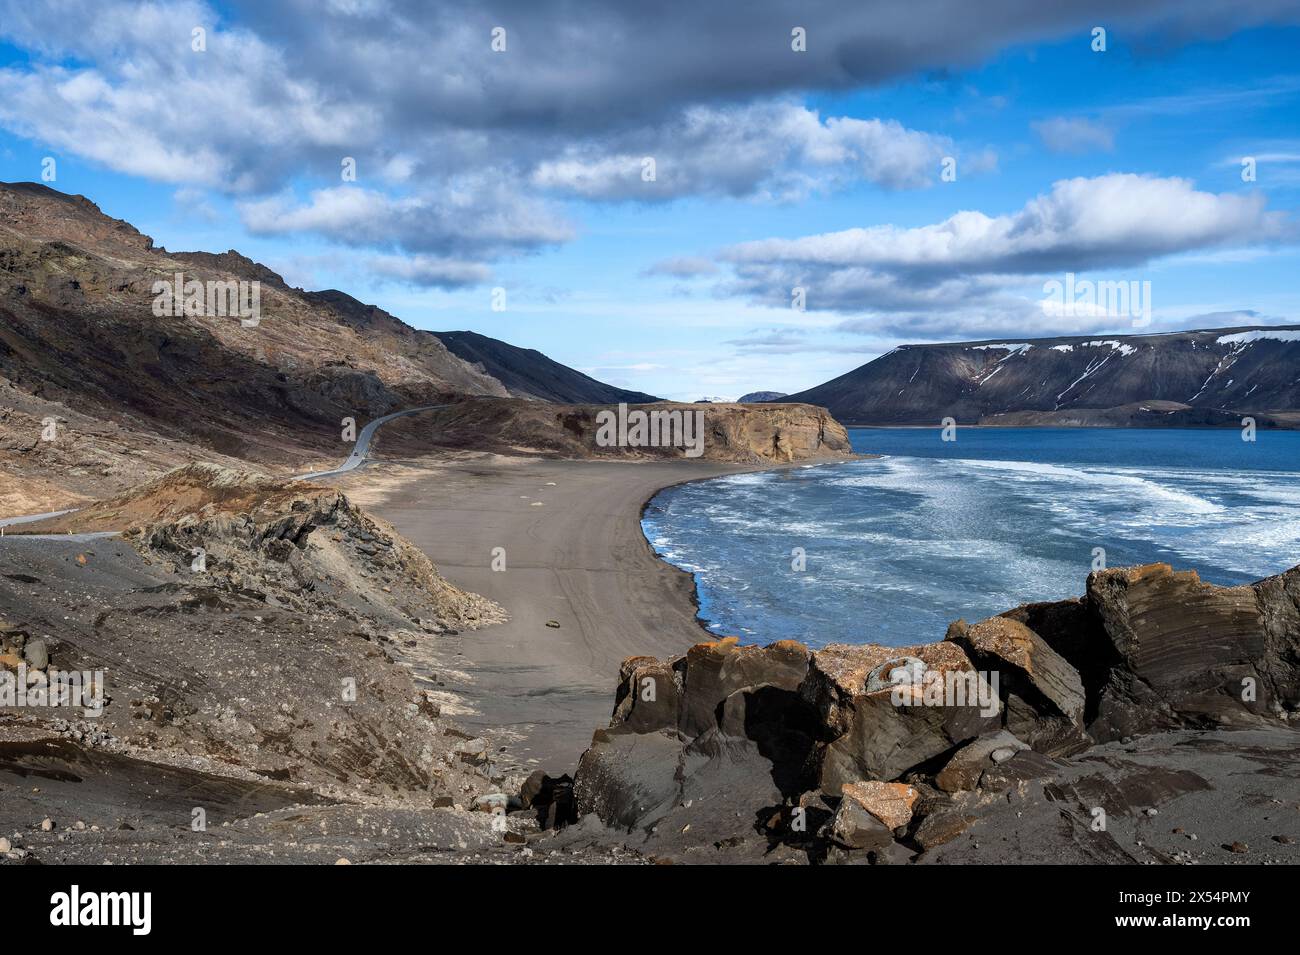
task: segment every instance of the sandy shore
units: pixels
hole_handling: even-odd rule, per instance
[[[646,463],[554,460],[486,456],[422,468],[379,465],[346,480],[343,487],[354,499],[391,523],[431,557],[445,577],[457,585],[496,600],[511,614],[509,623],[441,640],[441,677],[469,709],[456,718],[469,729],[506,730],[512,756],[558,772],[571,770],[597,727],[608,724],[619,663],[631,655],[674,655],[707,636],[695,615],[693,578],[657,558],[640,529],[641,507],[661,488],[685,481],[760,469],[752,466],[688,461]],[[506,571],[492,570],[493,548],[505,550]]]

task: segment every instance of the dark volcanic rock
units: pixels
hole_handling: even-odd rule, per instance
[[[973,681],[979,678],[962,650],[951,642],[904,648],[832,645],[814,653],[808,676],[799,692],[819,714],[826,740],[819,757],[818,778],[822,792],[837,795],[844,784],[864,779],[891,780],[925,764],[999,724],[996,712],[982,715],[972,692],[964,705],[927,704],[921,684],[888,683],[877,689],[872,681],[909,658],[921,661],[925,673],[947,680]]]
[[[1040,752],[1063,753],[1085,748],[1090,743],[1082,724],[1086,698],[1079,672],[1035,632],[1021,622],[1005,617],[995,617],[968,627],[961,620],[950,626],[946,639],[961,645],[980,671],[997,674],[998,691],[1006,711],[1005,726]]]
[[[663,664],[651,657],[636,657],[626,660],[622,665],[615,709],[610,725],[626,723],[633,732],[644,733],[660,729],[676,729],[680,719],[682,689],[679,674],[668,664]]]
[[[767,685],[794,691],[808,674],[809,649],[792,641],[781,641],[766,647],[739,647],[737,638],[727,638],[716,642],[696,645],[687,651],[681,667],[685,692],[680,729],[689,736],[696,736],[717,724],[720,705],[738,689]]]
[[[642,824],[652,812],[670,800],[678,791],[677,773],[684,741],[674,734],[655,732],[639,734],[627,728],[596,731],[590,748],[582,755],[575,777],[575,793],[579,814],[593,813],[609,826],[628,830]]]
[[[842,799],[830,826],[830,839],[844,848],[884,851],[893,843],[893,831],[873,815],[856,799],[847,796]]]
[[[975,789],[986,769],[990,770],[1001,763],[1008,761],[1018,752],[1029,749],[1027,745],[1010,733],[1004,730],[970,742],[957,751],[935,778],[935,785],[943,791],[950,792]]]
[[[559,777],[552,777],[540,770],[530,775],[521,788],[519,801],[522,808],[532,810],[536,816],[539,827],[543,829],[558,829],[577,821],[577,807],[572,778],[566,774]]]
[[[1121,660],[1102,692],[1093,732],[1098,738],[1110,739],[1165,725],[1255,725],[1275,703],[1295,708],[1295,658],[1266,654],[1267,641],[1259,591],[1254,587],[1219,587],[1201,582],[1195,571],[1175,572],[1166,563],[1096,572],[1088,578],[1088,598]],[[1275,621],[1295,614],[1295,606],[1285,585],[1264,587]]]
[[[743,648],[733,639],[698,645],[670,662],[639,656],[623,663],[612,728],[597,732],[574,778],[578,810],[629,834],[636,847],[667,858],[694,861],[802,861],[857,864],[933,859],[1104,862],[1189,861],[1193,851],[1178,845],[1153,850],[1135,836],[1156,813],[1183,811],[1222,841],[1234,812],[1251,816],[1241,827],[1256,843],[1279,847],[1269,813],[1253,812],[1253,790],[1272,792],[1269,805],[1300,804],[1291,755],[1300,751],[1300,735],[1292,726],[1300,681],[1300,568],[1247,587],[1216,587],[1160,564],[1093,573],[1085,598],[1023,606],[972,626],[957,621],[944,642],[908,647],[832,645],[813,651],[791,642]],[[1254,735],[1210,727],[1269,727]]]

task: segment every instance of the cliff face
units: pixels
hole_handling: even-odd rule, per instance
[[[689,404],[666,402],[641,405],[603,405],[559,405],[520,400],[469,398],[408,421],[396,421],[386,427],[379,440],[380,450],[396,448],[408,454],[436,448],[490,450],[502,453],[539,453],[572,458],[625,457],[654,459],[687,457],[688,444],[694,444],[700,453],[688,455],[706,460],[746,463],[780,463],[850,457],[852,453],[846,430],[822,408],[801,404]],[[647,443],[638,441],[635,430],[636,415],[645,415],[647,435],[681,435],[680,443]],[[626,414],[627,440],[620,443],[617,424],[620,414]]]
[[[610,728],[597,731],[574,779],[578,806],[650,851],[693,860],[725,847],[741,855],[840,862],[934,861],[952,844],[965,861],[1000,861],[998,843],[1013,838],[1015,861],[1169,861],[1150,832],[1132,836],[1134,821],[1160,813],[1165,832],[1193,817],[1207,831],[1215,825],[1192,797],[1222,787],[1242,802],[1213,810],[1242,826],[1270,824],[1268,815],[1248,821],[1254,786],[1274,790],[1271,767],[1300,753],[1300,567],[1250,586],[1222,588],[1160,564],[1093,573],[1084,598],[1023,606],[973,625],[955,622],[942,642],[908,647],[833,644],[815,652],[795,642],[742,647],[732,638],[699,645],[673,660],[633,657],[622,664]],[[1131,835],[1122,845],[1095,821],[1110,816],[1112,831]],[[1293,779],[1282,798],[1300,796]],[[1243,759],[1257,768],[1236,774]],[[1206,753],[1230,757],[1218,765]]]
[[[1243,415],[1255,415],[1265,422],[1291,427],[1300,417],[1300,383],[1295,374],[1300,361],[1300,326],[1271,326],[1146,335],[1080,337],[903,346],[840,377],[788,398],[820,405],[850,424],[935,424],[949,415],[961,423],[1161,426],[1239,424]]]

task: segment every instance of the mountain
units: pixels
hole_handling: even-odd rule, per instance
[[[751,403],[771,401],[775,401],[786,397],[785,393],[770,391],[757,391],[743,395],[737,399],[737,403]]]
[[[1094,336],[902,346],[831,381],[784,399],[821,405],[842,422],[857,424],[936,424],[948,416],[960,423],[1080,426],[1198,426],[1239,424],[1242,416],[1254,416],[1262,426],[1300,427],[1300,326],[1251,326],[1147,335]]]
[[[123,220],[108,217],[90,200],[33,183],[0,184],[0,510],[9,514],[55,509],[150,479],[170,468],[200,459],[232,467],[247,463],[287,468],[344,457],[343,420],[352,417],[358,423],[400,408],[437,403],[448,396],[509,396],[522,380],[551,381],[556,394],[595,397],[604,386],[541,355],[493,342],[500,353],[525,357],[492,363],[512,384],[450,351],[440,338],[337,290],[310,292],[290,287],[277,273],[236,252],[170,252]],[[206,307],[185,315],[185,294],[166,296],[179,282],[196,282]],[[211,306],[218,299],[248,305],[249,319]],[[248,299],[233,296],[243,281]],[[256,317],[251,295],[257,282]]]
[[[648,403],[661,400],[649,394],[621,389],[598,381],[576,370],[554,361],[539,351],[522,348],[471,331],[431,332],[450,352],[502,383],[512,396],[562,403]]]

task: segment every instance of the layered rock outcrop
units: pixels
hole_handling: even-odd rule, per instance
[[[901,861],[922,856],[960,836],[1011,791],[1023,797],[1033,786],[1040,802],[1073,798],[1052,781],[1074,777],[1092,753],[1107,753],[1142,734],[1249,727],[1287,729],[1300,720],[1300,567],[1247,587],[1217,587],[1161,564],[1094,572],[1081,599],[1022,606],[971,626],[957,620],[941,642],[917,646],[833,645],[814,650],[786,640],[766,647],[740,646],[734,638],[697,645],[676,659],[631,658],[622,667],[611,726],[597,732],[574,777],[578,809],[626,832],[634,843],[687,858],[705,849],[748,847],[755,858],[793,850],[815,861]],[[1155,769],[1115,769],[1122,791],[1158,799],[1212,788],[1191,770],[1133,782]]]
[[[463,803],[499,775],[484,739],[472,748],[439,706],[438,684],[428,672],[443,635],[500,621],[505,614],[494,602],[452,586],[418,549],[335,490],[206,465],[192,465],[37,528],[75,536],[7,545],[0,570],[0,602],[13,628],[0,621],[0,676],[23,665],[29,677],[48,668],[102,674],[108,698],[102,714],[87,717],[79,706],[41,715],[37,728],[60,729],[77,742],[151,759],[234,773],[352,799],[394,799],[427,806],[431,797]],[[123,527],[122,536],[83,540],[74,532]],[[25,711],[0,713],[9,731]]]
[[[448,584],[425,555],[387,524],[358,508],[336,489],[204,464],[190,464],[115,497],[88,505],[73,513],[21,526],[21,530],[44,534],[82,533],[120,530],[145,560],[191,580],[257,596],[274,607],[298,611],[325,612],[355,620],[374,619],[387,626],[474,627],[504,620],[504,613],[491,601]]]
[[[460,449],[492,450],[501,453],[541,453],[572,458],[622,458],[673,459],[687,457],[686,448],[696,445],[698,452],[688,456],[704,460],[749,463],[770,463],[847,458],[853,454],[846,429],[822,408],[805,404],[767,403],[762,404],[661,402],[622,406],[624,416],[645,416],[648,425],[638,439],[633,420],[628,440],[605,441],[601,436],[603,413],[618,415],[619,405],[549,404],[528,400],[473,397],[449,402],[446,407],[421,416],[419,421],[395,422],[383,439],[389,441],[418,428],[427,446]],[[684,416],[689,416],[689,431],[684,431]]]

